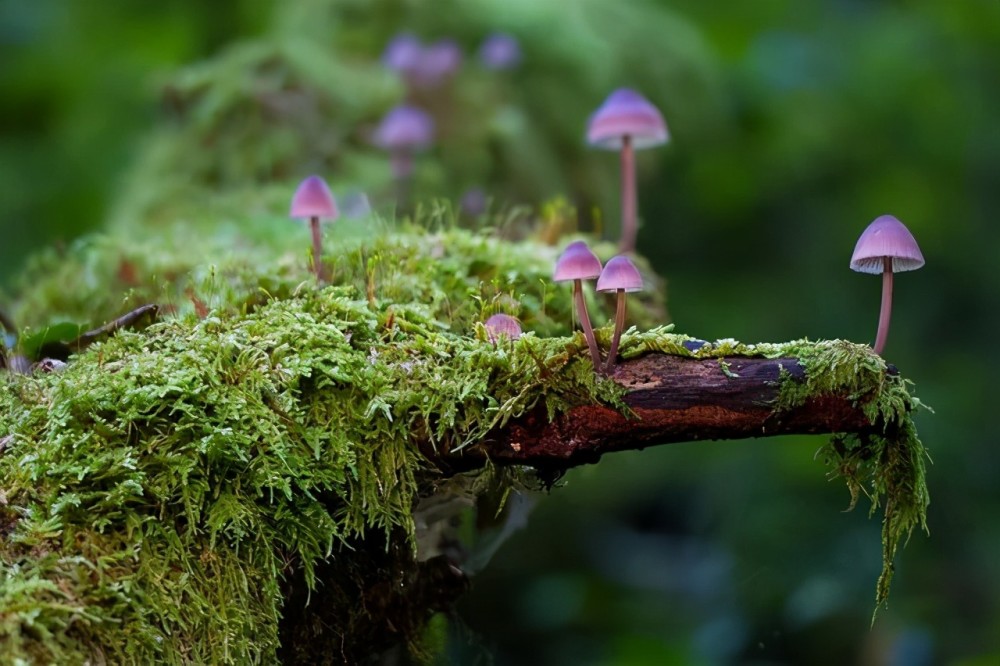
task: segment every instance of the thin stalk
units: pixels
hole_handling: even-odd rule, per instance
[[[584,334],[587,340],[595,370],[599,370],[601,363],[601,358],[589,317],[582,289],[582,280],[574,280],[574,296],[577,308]]]
[[[406,211],[410,204],[410,194],[413,166],[413,157],[408,151],[395,151],[390,156],[397,207],[397,211]]]
[[[625,322],[626,310],[626,292],[622,289],[617,289],[617,303],[615,325],[611,344],[605,366],[605,373],[610,374],[614,367],[617,358],[618,349]]]
[[[622,187],[622,223],[620,244],[619,248],[621,253],[630,253],[635,251],[637,235],[637,198],[635,176],[635,168],[634,149],[631,137],[627,135],[623,137],[621,153]]]
[[[318,282],[324,282],[324,273],[322,263],[322,256],[320,219],[314,216],[310,218],[310,225],[312,237],[312,255],[314,271]]]
[[[874,350],[876,354],[881,355],[885,347],[889,330],[892,302],[893,278],[892,263],[892,259],[888,257],[883,257],[883,283],[881,307],[878,328]]]

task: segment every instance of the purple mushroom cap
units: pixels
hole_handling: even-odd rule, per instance
[[[634,265],[627,257],[620,255],[614,257],[607,262],[597,282],[596,289],[599,292],[622,290],[626,292],[634,292],[643,290],[643,282],[640,274]]]
[[[857,242],[849,267],[856,271],[877,274],[883,273],[883,258],[890,258],[892,273],[920,269],[925,262],[922,254],[913,236],[901,221],[890,215],[884,215],[875,219],[864,231]]]
[[[518,40],[512,35],[500,32],[496,32],[488,36],[481,45],[479,51],[479,57],[484,66],[488,69],[497,70],[502,70],[514,68],[521,62],[522,52]]]
[[[622,148],[623,137],[630,136],[634,147],[638,149],[660,145],[667,142],[669,134],[666,124],[659,110],[638,92],[628,88],[621,88],[612,92],[609,96],[591,117],[588,125],[587,142],[596,147],[617,150]]]
[[[383,53],[381,60],[384,66],[389,70],[401,73],[412,73],[420,64],[423,53],[423,47],[419,39],[411,33],[404,32],[397,35],[390,41]]]
[[[436,87],[455,74],[461,66],[463,58],[461,49],[454,40],[444,39],[424,47],[420,55],[418,64],[413,73],[418,84],[425,87]]]
[[[320,176],[312,175],[301,182],[293,196],[290,208],[290,218],[309,218],[334,219],[338,217],[338,210],[333,196],[325,181]]]
[[[495,314],[486,320],[485,325],[491,342],[495,344],[498,338],[504,336],[513,341],[520,338],[522,330],[518,321],[514,317],[504,314]]]
[[[373,141],[377,146],[390,151],[415,151],[425,148],[432,142],[434,133],[434,123],[430,116],[416,107],[406,105],[402,105],[394,108],[385,116],[374,133]]]
[[[602,266],[600,261],[584,241],[575,241],[567,246],[557,261],[553,276],[554,282],[559,282],[597,278],[601,274]]]

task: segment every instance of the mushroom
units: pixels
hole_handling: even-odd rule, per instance
[[[381,59],[384,66],[391,71],[398,73],[405,79],[410,77],[419,65],[423,50],[423,46],[418,38],[409,32],[403,32],[396,35],[387,45]]]
[[[489,317],[485,322],[485,327],[491,343],[496,346],[500,337],[505,337],[512,341],[520,339],[522,331],[520,325],[517,319],[509,315],[500,313]]]
[[[626,293],[640,291],[644,288],[641,276],[635,266],[627,257],[619,255],[614,257],[607,262],[598,280],[596,288],[598,292],[617,291],[617,302],[614,332],[605,367],[605,372],[610,373],[615,364],[620,338],[624,328],[626,312]]]
[[[417,85],[425,89],[439,88],[450,80],[458,71],[462,65],[463,55],[458,43],[451,39],[442,39],[426,46],[422,49],[415,74]]]
[[[638,92],[628,88],[620,88],[612,93],[590,118],[587,134],[588,143],[595,147],[621,151],[622,185],[622,223],[619,250],[624,253],[635,251],[637,231],[637,213],[634,150],[648,148],[666,143],[670,139],[667,127],[660,111]]]
[[[484,67],[491,70],[505,70],[514,68],[521,62],[522,54],[519,42],[515,37],[507,33],[499,32],[494,32],[485,39],[479,49],[479,57]]]
[[[587,340],[595,370],[600,368],[601,358],[587,310],[582,288],[582,280],[596,279],[601,274],[602,266],[600,261],[583,241],[575,241],[567,246],[557,261],[553,276],[553,281],[558,282],[573,281],[575,305]]]
[[[893,273],[919,269],[926,263],[913,236],[901,221],[890,215],[884,215],[875,219],[862,233],[856,245],[850,264],[850,269],[861,272],[876,274],[881,273],[883,277],[882,299],[876,341],[874,347],[875,353],[881,355],[885,347],[890,323],[893,280]]]
[[[313,246],[313,267],[318,281],[323,282],[325,278],[323,267],[321,261],[322,251],[321,244],[320,219],[335,220],[339,214],[334,198],[325,181],[317,175],[312,175],[301,182],[293,196],[290,208],[290,217],[294,219],[309,219],[311,230]]]
[[[418,108],[407,105],[400,105],[391,110],[383,119],[375,131],[373,141],[375,145],[388,151],[390,155],[392,173],[397,185],[397,196],[400,204],[406,201],[408,181],[412,173],[413,154],[427,147],[432,142],[434,133],[434,123],[430,116]]]

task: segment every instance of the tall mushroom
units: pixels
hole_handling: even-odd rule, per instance
[[[309,219],[313,243],[312,254],[314,271],[319,282],[323,282],[326,279],[321,260],[322,254],[320,224],[321,219],[335,220],[339,214],[334,198],[325,181],[317,175],[311,175],[301,182],[293,196],[290,208],[290,217],[294,219]]]
[[[587,310],[582,288],[582,280],[596,279],[601,274],[602,266],[600,261],[583,241],[575,241],[567,246],[557,261],[553,276],[553,281],[558,282],[573,281],[575,304],[590,351],[595,371],[600,369],[601,358]]]
[[[434,123],[430,116],[418,108],[407,105],[400,105],[391,110],[383,119],[375,131],[373,141],[375,145],[386,150],[390,155],[392,172],[397,188],[397,197],[399,205],[404,205],[408,197],[408,183],[412,173],[414,153],[427,147],[432,142],[434,134]]]
[[[423,46],[418,38],[411,33],[404,32],[398,34],[390,41],[382,55],[382,63],[388,69],[399,74],[408,85],[412,85],[412,81],[416,70],[419,66],[423,51]]]
[[[637,200],[635,174],[634,151],[663,144],[669,140],[668,130],[660,111],[638,92],[628,88],[620,88],[612,93],[590,118],[587,134],[588,143],[595,147],[621,151],[622,187],[622,223],[619,250],[624,253],[635,251],[637,232]]]
[[[606,292],[613,291],[617,292],[617,302],[615,323],[613,336],[606,363],[605,372],[610,373],[615,365],[620,338],[624,328],[626,312],[626,293],[640,291],[644,288],[641,276],[635,266],[627,257],[619,255],[614,257],[607,262],[598,280],[596,288],[598,292]]]
[[[850,264],[850,269],[861,272],[876,274],[881,273],[883,277],[882,299],[877,333],[874,349],[875,353],[881,355],[885,347],[890,322],[894,273],[919,269],[926,263],[913,236],[901,221],[890,215],[884,215],[875,219],[862,233],[856,245]]]
[[[419,86],[425,89],[432,89],[441,87],[454,77],[462,65],[463,53],[457,42],[451,39],[443,39],[425,46],[422,50],[416,72]]]

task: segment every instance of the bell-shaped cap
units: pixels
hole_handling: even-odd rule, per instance
[[[554,282],[560,282],[576,280],[587,280],[597,278],[601,274],[602,266],[600,261],[589,248],[584,241],[575,241],[567,246],[557,261],[553,276]]]
[[[875,219],[864,231],[857,242],[850,264],[852,270],[868,273],[879,274],[883,272],[883,258],[890,258],[892,273],[919,269],[924,265],[925,261],[914,237],[901,221],[890,215],[884,215]]]
[[[597,282],[596,290],[601,292],[622,290],[626,292],[634,292],[643,290],[643,283],[640,273],[631,261],[627,257],[620,255],[614,257],[607,262]]]
[[[448,39],[443,39],[423,47],[418,64],[414,71],[415,83],[424,88],[434,88],[442,84],[459,71],[463,58],[462,50],[454,40]]]
[[[335,200],[327,184],[320,176],[312,175],[301,182],[293,196],[290,208],[290,218],[306,218],[335,219],[339,215]]]
[[[495,344],[500,337],[506,337],[512,341],[520,338],[522,330],[518,321],[514,317],[504,314],[496,314],[486,319],[485,326],[491,342]]]
[[[423,47],[419,39],[411,33],[405,32],[397,35],[390,41],[382,55],[382,63],[388,69],[392,71],[405,74],[414,72],[420,65],[423,54]]]
[[[605,101],[590,118],[587,135],[587,142],[596,147],[616,150],[622,148],[624,136],[630,136],[633,148],[640,149],[667,143],[670,134],[659,110],[643,96],[634,90],[627,88],[620,88],[611,93]]]
[[[415,107],[407,105],[401,105],[392,109],[383,119],[374,133],[373,142],[378,146],[389,151],[413,151],[425,148],[433,141],[434,131],[434,123],[430,116],[423,111]]]
[[[496,32],[488,36],[481,45],[479,51],[479,58],[485,68],[493,70],[502,70],[514,68],[521,62],[522,54],[519,42],[514,36],[506,33]]]

